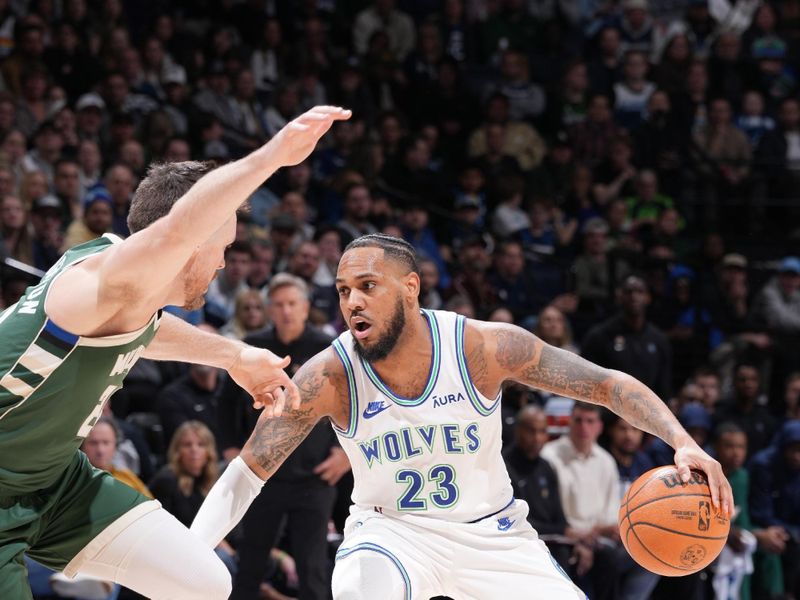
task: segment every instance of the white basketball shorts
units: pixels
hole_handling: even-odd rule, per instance
[[[516,500],[501,512],[472,523],[458,523],[412,514],[381,514],[374,510],[353,507],[345,527],[345,537],[337,553],[333,579],[333,600],[425,600],[440,595],[463,600],[585,600],[585,594],[570,581],[526,519],[529,507],[524,501]]]

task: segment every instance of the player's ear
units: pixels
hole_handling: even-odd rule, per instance
[[[405,276],[404,283],[408,297],[414,299],[419,296],[420,288],[420,279],[418,274],[412,271]]]

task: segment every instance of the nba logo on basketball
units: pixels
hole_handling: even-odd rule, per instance
[[[711,511],[709,502],[704,500],[699,501],[698,524],[698,531],[706,531],[709,529],[710,521],[710,517]]]

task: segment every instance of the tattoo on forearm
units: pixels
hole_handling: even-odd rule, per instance
[[[300,371],[294,380],[300,392],[301,404],[305,405],[316,400],[324,384],[325,378],[325,373],[312,368],[305,371]]]
[[[533,358],[534,352],[534,346],[528,333],[521,330],[507,329],[498,329],[493,332],[496,338],[496,349],[495,358],[499,366],[510,371],[515,371]]]
[[[570,397],[605,404],[602,384],[608,377],[604,370],[582,359],[573,353],[545,345],[542,349],[539,359],[536,363],[525,367],[522,373],[524,383]]]
[[[296,410],[286,410],[282,416],[268,419],[264,418],[260,419],[250,439],[252,453],[259,466],[270,474],[281,465],[313,428],[318,420],[318,416],[312,408],[303,408]]]

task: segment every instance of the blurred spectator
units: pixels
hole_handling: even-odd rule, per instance
[[[167,464],[160,469],[148,485],[155,499],[159,501],[164,508],[186,526],[190,526],[208,492],[219,477],[218,458],[214,436],[207,426],[198,421],[187,421],[178,427],[170,442],[167,452]],[[223,540],[215,551],[230,570],[235,570],[235,552],[227,541]]]
[[[502,54],[500,65],[501,78],[494,91],[503,95],[509,99],[509,118],[513,121],[533,120],[543,114],[546,107],[546,96],[543,89],[538,85],[531,82],[529,62],[524,53],[510,48]]]
[[[238,295],[247,290],[246,280],[251,268],[253,252],[248,242],[235,241],[226,248],[224,258],[224,267],[210,285],[205,297],[206,304],[204,309],[207,321],[218,328],[229,321],[235,313],[235,302]]]
[[[48,195],[34,201],[30,214],[30,221],[33,229],[32,250],[32,263],[36,268],[46,271],[57,262],[61,255],[61,249],[64,243],[64,239],[62,231],[62,225],[64,221],[61,203],[54,196]]]
[[[362,184],[354,184],[345,189],[343,194],[344,204],[344,217],[337,225],[347,237],[341,241],[345,246],[355,238],[371,233],[376,233],[377,229],[369,220],[373,202],[371,193],[368,187]]]
[[[429,259],[423,259],[419,261],[420,277],[420,306],[430,310],[441,310],[444,304],[442,298],[437,289],[440,281],[438,268],[435,262]]]
[[[82,211],[82,200],[84,196],[82,193],[79,168],[78,163],[71,159],[63,158],[56,162],[54,170],[54,176],[53,195],[59,200],[62,210],[62,216],[65,222],[69,222],[74,219],[80,219]]]
[[[449,286],[450,278],[447,272],[445,261],[440,252],[440,246],[430,225],[430,215],[424,204],[412,204],[407,207],[403,214],[403,223],[402,230],[404,239],[412,245],[420,257],[435,261],[441,282],[441,286],[445,288]]]
[[[692,48],[688,38],[684,33],[677,30],[666,35],[670,36],[662,42],[664,47],[653,74],[653,78],[659,89],[668,94],[675,94],[681,92],[684,86],[692,60]]]
[[[648,169],[643,169],[635,176],[635,195],[627,199],[628,211],[628,217],[631,221],[632,226],[637,229],[654,226],[663,212],[674,207],[673,199],[659,192],[659,182],[655,172]]]
[[[640,476],[655,466],[646,453],[642,451],[643,432],[634,427],[618,416],[614,415],[608,427],[608,435],[609,439],[608,450],[616,462],[619,473],[621,498],[623,498],[631,484]]]
[[[55,164],[61,156],[62,149],[64,142],[62,136],[55,127],[52,121],[45,121],[39,126],[34,135],[34,146],[24,157],[21,164],[23,170],[27,172],[40,171],[46,176],[49,187],[52,183]]]
[[[104,113],[106,106],[105,102],[100,95],[94,92],[88,92],[81,95],[75,104],[76,120],[78,135],[83,140],[89,140],[99,144],[104,118]]]
[[[324,286],[334,285],[336,272],[343,250],[342,235],[339,229],[335,226],[319,227],[315,233],[314,240],[319,248],[320,256],[320,265],[313,277],[312,281],[315,285]]]
[[[380,31],[385,33],[388,38],[388,47],[394,59],[399,62],[404,60],[414,47],[416,34],[413,22],[407,14],[395,8],[395,0],[375,0],[371,5],[357,14],[353,25],[353,45],[358,53],[362,55],[367,52],[369,42],[375,33]]]
[[[594,562],[589,575],[594,599],[609,599],[621,596],[635,598],[646,597],[653,588],[656,580],[652,574],[635,564],[619,542],[617,516],[620,493],[620,479],[613,457],[596,443],[603,428],[599,407],[576,401],[570,416],[569,434],[544,445],[542,455],[556,471],[562,504],[570,529],[568,536],[594,548]],[[594,490],[592,494],[585,493],[586,489]]]
[[[644,383],[665,401],[670,397],[671,385],[671,348],[665,335],[646,319],[646,313],[650,300],[650,294],[644,282],[639,277],[630,276],[619,286],[620,302],[620,313],[594,327],[588,332],[582,345],[582,355],[589,360],[603,366],[625,372],[635,377]]]
[[[574,277],[574,290],[578,300],[578,311],[587,317],[596,318],[607,314],[617,285],[629,275],[629,268],[626,263],[609,256],[608,234],[609,230],[607,223],[601,217],[593,217],[585,222],[582,229],[583,241],[583,253],[576,258],[572,265],[572,273]]]
[[[515,322],[520,322],[527,317],[534,315],[544,306],[545,302],[541,292],[527,272],[525,258],[522,245],[514,241],[507,241],[500,244],[495,254],[494,271],[489,275],[488,280],[498,301],[514,314]]]
[[[613,120],[609,97],[604,94],[594,94],[589,100],[586,119],[570,128],[569,133],[575,153],[577,159],[585,162],[594,167],[607,158],[612,140],[618,136],[619,132]]]
[[[113,220],[113,203],[105,188],[99,187],[90,190],[84,200],[81,220],[75,220],[67,227],[62,253],[72,247],[95,239],[112,230]]]
[[[492,230],[500,239],[508,238],[531,225],[526,213],[522,208],[524,189],[524,181],[519,177],[507,177],[499,180],[494,191],[494,197],[497,207],[491,216]]]
[[[581,578],[591,567],[593,556],[592,548],[580,542],[572,544],[565,543],[568,524],[561,504],[558,478],[555,471],[545,459],[541,457],[541,452],[548,439],[546,415],[538,406],[530,405],[521,409],[516,418],[514,442],[506,448],[503,454],[512,484],[515,497],[526,501],[529,507],[528,519],[557,561],[566,572],[574,571]]]
[[[326,534],[335,496],[335,483],[350,468],[347,458],[336,442],[334,433],[327,423],[319,423],[270,479],[244,517],[239,569],[234,581],[233,598],[253,598],[263,577],[268,551],[276,544],[284,518],[288,518],[288,533],[300,579],[300,596],[311,598],[325,597],[329,588],[326,558]],[[269,314],[274,327],[246,338],[246,343],[292,357],[289,373],[293,373],[306,361],[329,345],[331,339],[308,323],[310,305],[307,285],[297,277],[281,274],[272,279],[269,290]],[[222,425],[226,459],[236,456],[260,414],[252,408],[249,396],[228,378],[221,394],[223,405]]]
[[[468,142],[468,155],[473,158],[485,155],[489,149],[490,125],[499,125],[503,128],[491,130],[496,137],[501,130],[503,135],[494,141],[499,141],[500,147],[494,148],[493,153],[511,157],[516,160],[519,168],[526,171],[536,167],[541,161],[546,151],[546,146],[540,135],[529,123],[511,118],[510,100],[504,93],[496,92],[487,99],[486,104],[484,125],[474,131],[470,136]]]
[[[639,52],[646,57],[652,53],[654,40],[654,22],[648,12],[649,8],[647,0],[625,0],[622,4],[623,13],[619,28],[621,34],[623,50],[627,53],[633,51]]]
[[[323,286],[314,284],[312,280],[320,265],[320,252],[318,246],[313,242],[303,242],[295,248],[290,257],[287,266],[287,271],[303,280],[309,288],[309,297],[311,305],[311,322],[319,326],[336,320],[339,316],[339,302],[338,293],[333,285],[327,285]]]
[[[618,29],[608,26],[600,30],[596,37],[596,45],[598,51],[588,63],[588,71],[590,83],[590,89],[597,94],[608,96],[612,94],[614,84],[619,78],[621,67],[622,48],[621,43],[621,35]]]
[[[119,435],[114,421],[106,417],[100,417],[81,445],[81,449],[85,454],[90,463],[96,468],[108,472],[116,479],[122,482],[148,497],[153,497],[150,491],[137,475],[128,469],[115,467],[114,461]]]
[[[765,132],[757,147],[756,154],[756,160],[766,176],[769,194],[782,198],[789,197],[794,194],[800,179],[800,102],[795,98],[787,98],[781,102],[778,114],[778,125],[775,129]]]
[[[749,467],[750,477],[752,484],[750,490],[750,508],[753,524],[776,531],[778,535],[774,536],[772,551],[781,554],[783,564],[785,588],[788,594],[797,595],[800,591],[800,581],[798,571],[800,564],[800,490],[800,421],[792,420],[785,423],[770,446],[754,455]]]
[[[770,116],[766,114],[766,109],[763,96],[757,91],[753,90],[749,90],[744,93],[741,110],[735,121],[736,126],[746,134],[753,148],[756,148],[764,135],[774,130],[776,126],[775,120]],[[756,161],[760,157],[756,155]]]
[[[742,198],[745,191],[744,186],[749,175],[752,156],[752,150],[746,136],[732,124],[733,115],[730,102],[722,97],[711,101],[709,108],[708,125],[695,133],[693,138],[698,150],[698,156],[696,160],[697,168],[708,184],[719,190],[720,196],[717,201],[729,202],[729,197]],[[712,213],[712,219],[716,222],[720,215]]]
[[[638,126],[644,116],[649,98],[656,89],[655,84],[647,80],[648,66],[647,55],[642,51],[628,50],[624,58],[622,79],[614,85],[613,89],[615,101],[615,121],[621,126],[630,130]],[[634,0],[635,3],[641,0]]]
[[[102,158],[98,144],[95,140],[84,139],[79,144],[77,158],[79,169],[80,197],[84,197],[88,190],[99,182],[101,176]]]
[[[569,322],[564,315],[557,307],[550,305],[542,309],[539,314],[534,332],[537,336],[547,343],[559,348],[567,350],[571,352],[577,352],[577,349],[573,342],[571,329]]]
[[[241,340],[248,335],[263,328],[267,325],[267,316],[265,303],[261,291],[251,288],[239,294],[236,299],[234,317],[220,329],[219,333],[228,337]]]
[[[165,386],[159,393],[156,404],[165,440],[171,440],[180,426],[189,421],[199,421],[212,432],[218,431],[218,424],[217,393],[221,383],[220,373],[217,369],[205,365],[191,364],[187,373]],[[204,327],[213,332],[213,328],[203,325],[198,327]]]
[[[714,42],[712,55],[709,60],[710,89],[713,96],[726,98],[735,106],[741,106],[746,84],[748,69],[742,49],[742,42],[740,36],[734,31],[722,31]]]
[[[700,367],[695,372],[693,376],[693,381],[700,391],[700,401],[709,413],[713,413],[720,398],[721,394],[721,385],[719,375],[712,369],[708,367]]]
[[[614,199],[633,195],[634,191],[633,183],[636,176],[636,169],[632,162],[633,151],[631,140],[626,136],[620,136],[609,140],[608,158],[600,163],[595,170],[595,179],[594,194],[598,202],[603,205]]]
[[[775,530],[759,529],[754,531],[750,516],[748,497],[750,489],[750,483],[747,470],[743,468],[747,450],[747,436],[736,424],[720,424],[715,433],[715,454],[732,489],[736,515],[732,522],[727,544],[720,557],[713,582],[716,595],[724,597],[734,594],[743,600],[749,600],[751,596],[750,578],[746,575],[753,570],[746,566],[751,557],[756,544],[760,541],[762,546],[771,544],[771,538],[780,533]],[[736,560],[736,556],[742,556],[745,560]]]
[[[777,426],[775,419],[765,405],[765,399],[762,394],[760,371],[756,365],[744,362],[737,365],[734,371],[734,388],[732,397],[725,398],[717,405],[714,417],[716,423],[733,422],[748,434],[748,457],[766,447],[770,442]]]
[[[29,265],[33,265],[33,251],[32,238],[28,222],[28,212],[19,198],[10,195],[0,199],[0,254],[20,261]]]

